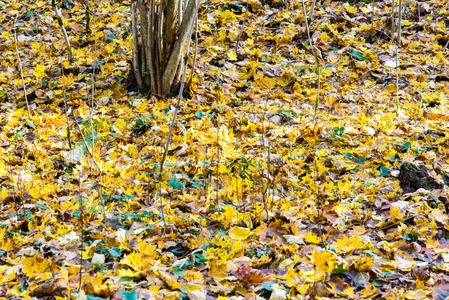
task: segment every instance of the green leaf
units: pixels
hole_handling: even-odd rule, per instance
[[[121,6],[118,8],[118,12],[122,12],[126,10],[129,10],[129,7],[127,6]]]
[[[363,54],[360,53],[354,50],[349,53],[350,56],[358,58],[358,60],[362,61],[366,59],[363,55]]]
[[[47,210],[47,207],[45,205],[38,203],[36,205],[41,208],[45,210]]]
[[[168,185],[174,189],[178,190],[182,190],[184,187],[184,186],[183,182],[175,178],[171,178],[168,183]]]
[[[121,256],[122,254],[119,248],[117,247],[115,247],[111,249],[108,249],[108,253],[114,258],[117,258]]]
[[[332,270],[332,273],[336,274],[341,273],[347,272],[350,270],[343,268],[343,264],[339,264],[337,267]]]
[[[127,292],[126,291],[122,292],[121,292],[117,294],[123,297],[122,300],[137,300],[137,295],[136,291]]]
[[[197,111],[195,114],[196,117],[200,119],[202,119],[207,115],[205,114],[201,111]]]
[[[100,297],[96,297],[92,295],[87,295],[86,298],[88,300],[102,300],[104,299]]]
[[[175,274],[176,275],[180,278],[182,278],[184,275],[183,270],[179,269],[178,267],[174,267],[172,271],[174,275]]]
[[[385,177],[387,176],[389,171],[387,167],[383,166],[382,166],[379,171],[380,171],[380,176]]]
[[[334,133],[337,135],[341,135],[345,132],[345,128],[342,126],[338,127],[340,126],[336,126],[335,128],[334,126]]]
[[[269,282],[264,282],[261,284],[263,288],[269,291],[272,291],[271,287],[274,283],[275,282],[267,281]]]
[[[411,142],[405,142],[402,149],[403,151],[408,150],[411,146]]]
[[[27,121],[28,126],[34,129],[36,129],[36,127],[31,120],[27,120],[26,123]]]

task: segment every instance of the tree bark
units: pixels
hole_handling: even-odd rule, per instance
[[[189,0],[185,12],[183,13],[184,17],[180,25],[178,38],[175,43],[166,67],[164,73],[162,81],[163,83],[163,93],[168,94],[173,83],[178,67],[181,62],[181,58],[183,54],[184,45],[188,35],[191,23],[193,22],[195,13],[196,5],[196,0]]]
[[[197,9],[196,0],[186,0],[185,4],[183,0],[166,0],[156,4],[156,0],[144,1],[146,0],[134,0],[132,4],[132,24],[133,44],[134,48],[133,53],[133,66],[136,79],[140,92],[147,95],[151,94],[163,96],[167,96],[171,93],[174,86],[179,86],[180,76],[180,72],[183,61],[184,50],[188,35],[189,29],[194,21]],[[137,17],[140,12],[140,18]]]

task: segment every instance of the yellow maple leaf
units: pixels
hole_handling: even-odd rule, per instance
[[[342,239],[338,239],[334,245],[333,244],[334,249],[338,252],[348,252],[358,248],[364,248],[370,244],[368,243],[364,243],[362,242],[360,237],[356,237],[352,236],[351,237]]]
[[[224,227],[228,227],[232,222],[236,211],[235,208],[229,205],[228,205],[224,207],[223,219],[223,223]]]
[[[372,284],[365,284],[365,289],[363,289],[360,293],[363,298],[367,298],[373,295],[376,291],[376,287]]]
[[[289,269],[286,274],[285,277],[285,281],[287,285],[287,286],[294,287],[295,287],[302,284],[303,282],[303,280],[301,276],[293,269]]]
[[[305,238],[306,242],[314,244],[320,244],[321,242],[321,238],[319,236],[312,234],[314,233],[308,232]]]
[[[322,252],[314,251],[313,254],[314,259],[317,272],[318,271],[326,272],[330,275],[334,267],[335,263],[335,254],[328,252]]]
[[[246,228],[238,227],[239,226],[235,226],[230,230],[229,235],[232,239],[239,240],[245,240],[251,233],[250,229]]]
[[[226,263],[222,264],[217,264],[217,260],[216,259],[212,259],[209,263],[209,270],[208,275],[214,279],[217,283],[221,281],[223,279],[229,276],[227,273],[227,265]]]
[[[237,59],[237,55],[235,51],[234,50],[230,50],[227,54],[229,60],[232,61],[236,61]]]
[[[365,258],[359,260],[354,263],[354,267],[359,271],[361,272],[366,271],[370,271],[373,264],[374,264],[374,260],[373,259],[369,257],[365,257]]]
[[[118,129],[122,130],[126,128],[127,124],[123,119],[118,119],[114,124]]]
[[[40,197],[41,196],[40,189],[41,191],[40,187],[36,186],[31,189],[30,189],[29,193],[32,197],[36,199]]]
[[[48,260],[42,257],[37,254],[36,254],[32,257],[25,257],[22,262],[23,267],[22,272],[27,276],[31,278],[33,278],[48,270],[50,266],[50,264]]]
[[[356,14],[357,12],[357,8],[352,6],[348,4],[345,4],[344,7],[347,12],[352,14]]]
[[[161,280],[165,282],[168,286],[169,288],[174,289],[180,289],[183,285],[184,287],[184,283],[180,283],[178,282],[176,277],[164,271],[159,267],[158,266],[154,266],[152,269],[153,273]]]
[[[36,65],[36,67],[34,69],[33,73],[35,76],[37,80],[41,80],[45,75],[45,66],[41,65]]]
[[[141,254],[136,252],[132,252],[124,257],[120,262],[120,264],[129,266],[130,267],[134,270],[136,271],[140,271],[144,268],[146,267],[147,263],[142,258]]]
[[[138,277],[140,276],[140,272],[138,271],[134,271],[130,269],[121,269],[118,271],[118,275],[121,277]]]
[[[6,176],[7,172],[8,173],[6,169],[6,165],[4,161],[2,160],[0,160],[0,177]],[[6,191],[3,191],[3,189],[0,195],[0,199],[5,199],[3,198],[7,196],[7,195]],[[6,194],[6,195],[4,194],[5,192]]]
[[[420,289],[421,290],[412,291],[408,291],[402,296],[406,299],[415,300],[426,299],[426,294],[431,293],[428,291],[424,291]]]

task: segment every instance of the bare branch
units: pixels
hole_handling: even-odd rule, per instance
[[[24,92],[24,96],[27,108],[28,113],[28,117],[31,122],[31,114],[29,105],[26,92],[26,88],[24,79],[23,72],[20,55],[18,50],[17,43],[17,38],[16,31],[15,27],[16,19],[14,19],[14,38],[15,44],[16,54],[18,61],[19,68],[22,81],[23,88]]]

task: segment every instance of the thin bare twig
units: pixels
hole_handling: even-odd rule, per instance
[[[89,4],[89,0],[85,0],[86,4],[86,32],[90,32],[90,13]]]
[[[92,147],[92,153],[95,153],[95,137],[93,125],[93,111],[95,95],[95,71],[98,65],[97,58],[97,33],[95,20],[95,16],[93,17],[94,25],[94,36],[95,40],[94,43],[94,63],[92,67],[92,92],[91,90],[92,95],[90,103],[89,115],[91,131]],[[93,167],[93,161],[95,160],[94,156],[92,156],[91,167],[91,173],[92,175]]]
[[[311,22],[309,23],[311,26],[313,16],[314,10],[316,4],[316,0],[313,0],[311,6],[311,8],[309,14],[308,21],[306,18],[306,22]]]
[[[63,98],[65,110],[66,119],[67,131],[67,137],[69,145],[69,148],[72,149],[71,136],[71,134],[69,122],[68,111],[66,97],[66,90],[65,83],[64,68],[63,63],[61,63],[61,71],[63,83]]]
[[[395,1],[397,0],[392,0],[392,7],[391,24],[391,35],[394,36],[395,30]]]
[[[305,7],[304,0],[302,2],[304,16],[306,19],[306,26],[310,47],[315,59],[317,69],[318,81],[317,95],[316,97],[314,115],[314,124],[316,124],[317,108],[318,108],[319,100],[320,88],[321,80],[320,75],[321,71],[320,66],[320,62],[321,54],[319,50],[313,46],[312,40],[310,36],[310,32],[309,27],[307,20],[307,16]],[[316,191],[316,196],[317,206],[319,221],[318,223],[321,241],[324,247],[326,245],[324,239],[321,222],[323,217],[322,211],[324,204],[320,202],[319,195],[319,191],[315,181]],[[318,154],[316,154],[314,162],[315,162],[316,179],[318,179],[318,175],[317,160]]]
[[[401,45],[401,32],[402,12],[402,0],[399,0],[398,9],[398,32],[396,42],[396,101],[398,106],[399,104],[399,64],[398,66],[399,60],[399,54],[398,49]]]
[[[26,88],[24,80],[23,72],[20,55],[18,50],[17,43],[17,38],[15,26],[16,22],[16,19],[14,19],[14,38],[15,44],[16,54],[18,61],[19,68],[22,81],[23,88],[25,101],[26,103],[28,113],[28,117],[30,121],[32,121],[31,117],[31,113],[28,101],[26,92]]]
[[[195,46],[194,55],[193,59],[191,72],[189,80],[186,86],[186,90],[189,90],[190,87],[192,82],[197,58],[198,46],[198,18],[196,18],[195,21],[196,26],[195,31]]]
[[[316,122],[317,108],[318,108],[319,100],[321,78],[320,77],[321,70],[320,69],[320,55],[321,57],[320,51],[316,48],[314,46],[312,40],[310,36],[310,29],[308,24],[306,10],[304,0],[302,1],[303,11],[304,15],[306,19],[306,28],[309,42],[312,53],[314,56],[316,64],[317,69],[318,81],[317,94],[315,102],[314,115],[314,122]]]
[[[99,171],[100,173],[101,180],[103,180],[103,173],[100,167],[97,163],[94,158],[94,156],[90,149],[79,124],[73,111],[72,110],[72,114],[74,118],[74,119],[82,138],[84,144],[89,154],[92,158],[92,160]],[[98,191],[100,199],[101,199],[103,207],[103,216],[104,220],[106,220],[105,209],[104,199],[101,191],[100,184],[98,190]]]
[[[183,73],[181,83],[179,90],[177,102],[175,108],[170,126],[168,135],[162,159],[160,164],[160,168],[158,177],[159,185],[162,178],[162,174],[164,165],[167,155],[172,136],[175,123],[178,111],[181,103],[185,82],[187,70],[187,63],[188,59],[185,59],[184,62]],[[190,26],[186,48],[186,53],[188,54],[190,50],[191,34],[192,36],[193,26],[194,22],[190,22]],[[199,4],[199,0],[196,0],[196,7],[194,12],[196,17],[198,10]],[[160,196],[161,200],[162,203],[162,196]],[[165,215],[164,217],[164,223],[165,221]]]
[[[240,40],[242,34],[242,30],[240,27],[239,33],[237,37],[234,49],[236,49],[238,46],[238,44]],[[243,18],[243,23],[245,19],[246,21],[248,10],[248,4],[249,0],[246,0],[246,7],[245,14]]]
[[[63,23],[62,19],[60,15],[59,10],[56,5],[56,0],[52,0],[52,3],[53,9],[55,13],[64,38],[68,53],[68,55],[70,63],[73,63],[73,57],[71,49],[71,47],[68,36]]]

